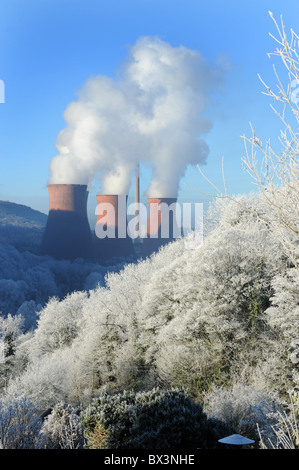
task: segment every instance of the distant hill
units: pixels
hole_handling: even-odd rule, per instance
[[[0,226],[6,226],[6,225],[31,228],[41,228],[45,227],[47,220],[47,215],[42,213],[27,206],[7,201],[0,201]]]
[[[39,252],[42,236],[47,220],[47,215],[33,209],[27,206],[7,201],[0,201],[0,243],[12,245],[20,251],[29,251],[38,254]]]

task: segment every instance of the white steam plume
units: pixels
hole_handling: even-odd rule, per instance
[[[212,123],[200,115],[208,103],[207,97],[210,91],[223,80],[223,72],[219,67],[208,64],[198,52],[182,47],[175,47],[157,38],[141,37],[130,50],[120,78],[114,80],[104,76],[96,76],[89,78],[78,95],[78,100],[70,103],[63,114],[67,125],[57,136],[56,147],[59,153],[51,160],[49,184],[89,184],[97,174],[102,182],[102,192],[106,194],[128,194],[131,175],[138,162],[148,162],[152,168],[152,180],[147,192],[147,197],[176,197],[180,180],[189,164],[205,163],[208,153],[208,148],[201,136],[209,131]]]

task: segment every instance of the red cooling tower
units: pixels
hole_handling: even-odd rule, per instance
[[[134,249],[132,240],[127,233],[127,195],[97,195],[97,201],[98,213],[95,230],[94,239],[94,249],[95,257],[98,261],[118,257],[125,258],[134,254]]]
[[[143,255],[147,256],[156,251],[162,246],[174,240],[178,235],[178,228],[176,222],[175,214],[176,198],[148,198],[149,211],[149,215],[147,229],[147,236],[143,242]]]
[[[49,213],[41,247],[41,254],[52,256],[57,259],[66,259],[73,260],[77,258],[82,258],[86,260],[93,260],[93,255],[92,236],[87,215],[87,203],[88,193],[86,185],[70,184],[55,184],[48,185],[49,201]]]

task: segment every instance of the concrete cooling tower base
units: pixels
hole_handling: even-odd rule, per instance
[[[135,256],[135,252],[132,240],[127,234],[127,195],[97,195],[98,213],[95,232],[93,239],[94,253],[96,261],[106,260],[114,258],[126,258]],[[102,235],[106,229],[108,235],[103,238],[98,237],[100,231]],[[122,223],[122,228],[119,227]]]
[[[158,251],[161,247],[175,240],[175,236],[177,232],[176,228],[175,213],[176,198],[148,198],[149,211],[149,215],[147,229],[147,237],[143,239],[142,254],[144,256],[149,256],[153,253]]]
[[[62,259],[73,260],[77,258],[81,258],[87,261],[93,260],[93,253],[92,236],[87,216],[87,201],[88,193],[86,185],[74,185],[58,184],[58,185],[48,185],[49,199],[49,213],[40,251],[41,255],[49,255],[57,259]]]
[[[172,241],[177,237],[176,215],[176,198],[152,198],[148,199],[149,213],[147,229],[147,235],[140,247],[135,240],[136,252],[132,239],[127,232],[128,227],[127,218],[127,195],[97,195],[97,205],[98,215],[94,234],[91,233],[87,215],[87,203],[88,193],[86,185],[54,184],[48,185],[49,199],[49,213],[40,251],[41,255],[49,255],[57,259],[73,260],[79,258],[89,261],[99,262],[116,258],[128,259],[143,256],[148,256],[157,251],[162,246]]]
[[[131,239],[126,238],[124,239],[118,238],[112,239],[108,238],[100,239],[95,236],[94,239],[94,244],[95,260],[99,262],[102,260],[106,260],[116,258],[127,258],[135,255],[135,251]]]

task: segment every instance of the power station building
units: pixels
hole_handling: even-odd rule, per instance
[[[163,245],[175,239],[174,226],[175,228],[174,211],[170,208],[176,202],[176,198],[148,198],[148,220],[146,237],[139,241],[137,254],[132,238],[128,233],[127,208],[127,195],[97,195],[97,218],[95,227],[91,229],[89,224],[87,212],[88,190],[87,185],[73,184],[49,184],[48,188],[49,200],[49,212],[40,250],[41,255],[49,255],[56,259],[64,259],[73,260],[79,258],[89,261],[99,262],[115,258],[130,258],[136,256],[149,256]],[[139,204],[139,175],[135,179],[135,203],[137,208]],[[169,227],[169,233],[163,233],[163,227]],[[134,214],[138,216],[138,208]],[[138,222],[134,230],[138,230]]]
[[[97,195],[97,219],[93,239],[95,260],[99,261],[109,259],[116,257],[122,257],[127,258],[135,254],[132,238],[128,235],[127,224],[127,195]]]
[[[40,251],[42,255],[49,255],[57,259],[66,259],[73,260],[77,258],[82,258],[86,260],[94,260],[92,236],[88,220],[87,211],[88,190],[86,185],[68,184],[54,184],[48,185],[49,201],[49,211]]]

